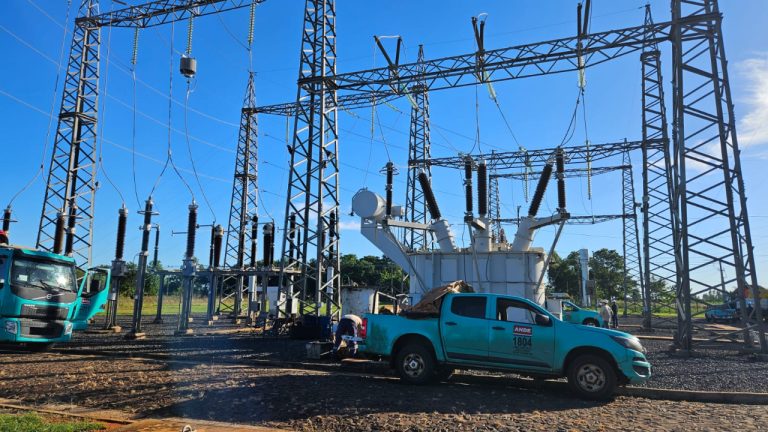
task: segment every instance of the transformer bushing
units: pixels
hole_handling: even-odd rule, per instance
[[[211,247],[212,253],[210,261],[210,275],[207,310],[206,316],[208,325],[212,325],[213,323],[218,317],[214,314],[215,310],[215,302],[217,294],[218,278],[217,271],[219,267],[224,229],[221,225],[216,225],[212,230],[213,234]]]

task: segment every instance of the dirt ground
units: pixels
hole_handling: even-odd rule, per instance
[[[49,353],[43,354],[3,352],[0,358],[0,396],[35,403],[60,402],[132,412],[138,417],[179,417],[260,425],[305,431],[405,431],[629,430],[760,430],[768,423],[768,406],[730,405],[661,401],[621,397],[610,403],[585,402],[554,390],[528,390],[516,388],[513,380],[502,378],[491,381],[470,375],[460,375],[450,383],[418,387],[404,385],[392,377],[377,377],[341,372],[327,372],[261,367],[242,364],[220,364],[214,354],[206,364]]]

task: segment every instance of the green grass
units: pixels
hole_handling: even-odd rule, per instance
[[[179,295],[165,295],[163,299],[162,315],[174,315],[179,313],[181,298]],[[146,317],[155,315],[157,311],[157,296],[145,296],[142,309],[142,315]],[[118,301],[118,315],[132,315],[134,305],[134,301],[131,297],[121,296]],[[194,297],[192,301],[192,313],[195,314],[207,313],[207,298]],[[231,308],[234,303],[234,299],[230,298],[223,303]],[[243,300],[240,310],[247,310],[247,301]],[[331,310],[335,313],[339,310],[334,305]],[[325,312],[325,304],[322,304],[321,311]],[[314,306],[306,308],[313,311]],[[97,315],[104,315],[103,311]]]
[[[80,432],[106,430],[103,424],[85,421],[63,422],[52,422],[47,420],[35,413],[24,413],[22,414],[0,414],[0,431],[17,432]]]

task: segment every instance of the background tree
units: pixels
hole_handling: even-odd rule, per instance
[[[555,251],[551,259],[548,271],[548,292],[568,293],[574,299],[581,299],[581,274],[579,260],[579,255],[577,251],[572,251],[564,260]]]
[[[623,297],[624,266],[623,257],[617,251],[604,248],[595,251],[590,259],[589,263],[596,285],[596,294],[598,298],[605,299]]]

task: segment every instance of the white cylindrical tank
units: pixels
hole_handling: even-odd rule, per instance
[[[370,313],[374,312],[372,308],[374,307],[376,289],[365,287],[342,287],[341,291],[342,315],[351,314],[361,316],[366,313]]]
[[[352,197],[352,209],[355,214],[363,218],[380,220],[384,218],[386,211],[386,202],[381,196],[367,189],[361,189]]]

